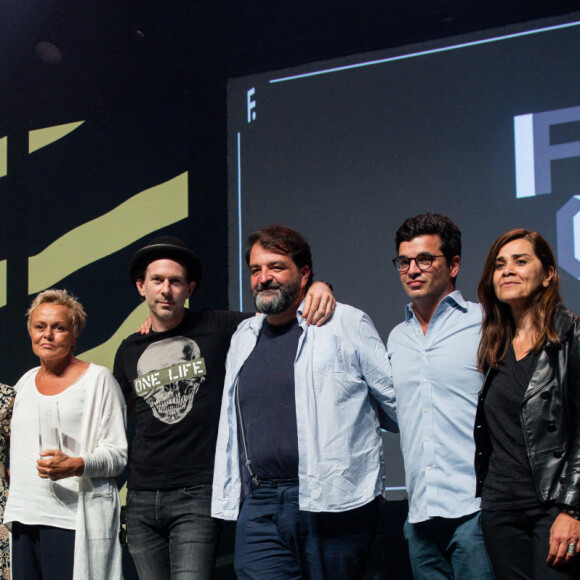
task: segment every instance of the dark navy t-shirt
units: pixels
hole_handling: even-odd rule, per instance
[[[296,319],[286,325],[272,326],[265,321],[256,345],[241,370],[238,386],[241,411],[249,459],[259,479],[293,479],[298,477],[298,450],[294,374],[294,365],[299,339],[302,331]],[[238,432],[242,477],[246,483],[251,478],[245,464],[246,458],[241,435],[241,423]]]

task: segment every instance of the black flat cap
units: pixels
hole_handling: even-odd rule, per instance
[[[196,290],[200,283],[202,275],[202,266],[200,261],[196,254],[189,249],[182,241],[175,237],[169,236],[162,236],[151,240],[142,248],[135,253],[132,258],[130,264],[130,273],[131,281],[135,284],[138,275],[146,270],[148,264],[156,260],[163,259],[170,259],[181,263],[187,267],[188,273],[188,279],[196,283]]]

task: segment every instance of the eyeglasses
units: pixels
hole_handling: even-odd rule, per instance
[[[404,272],[409,269],[412,261],[414,261],[420,270],[426,270],[431,267],[434,260],[439,257],[446,257],[443,255],[434,255],[427,252],[422,252],[414,258],[410,258],[406,256],[400,256],[392,260],[395,267],[399,272]]]

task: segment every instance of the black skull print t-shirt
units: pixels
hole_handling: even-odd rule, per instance
[[[183,320],[176,328],[160,333],[152,331],[147,335],[133,334],[123,341],[117,352],[114,367],[114,374],[127,398],[133,398],[136,418],[135,435],[130,445],[128,488],[139,490],[173,489],[212,482],[214,458],[225,371],[225,361],[231,337],[241,321],[251,315],[224,311],[205,309],[199,312],[187,310]]]

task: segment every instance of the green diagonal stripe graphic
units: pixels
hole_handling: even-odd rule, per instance
[[[188,174],[186,172],[168,181],[139,193],[109,212],[72,230],[58,239],[38,254],[29,258],[29,294],[33,294],[54,285],[67,276],[85,266],[117,251],[150,233],[186,218],[188,214]]]

